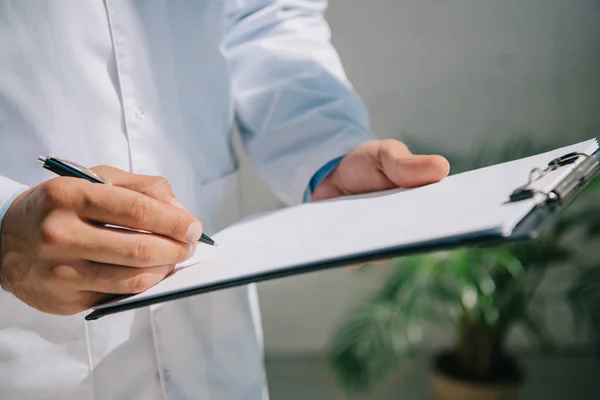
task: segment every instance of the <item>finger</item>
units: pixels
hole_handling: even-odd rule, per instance
[[[122,229],[116,229],[90,224],[74,216],[63,213],[52,213],[43,223],[40,230],[41,245],[40,250],[44,257],[56,260],[67,258],[73,260],[88,260],[105,263],[136,267],[147,267],[168,264],[176,264],[189,258],[195,251],[196,243],[184,243],[162,236]]]
[[[194,254],[196,247],[196,243],[183,243],[161,236],[100,226],[87,225],[89,227],[82,229],[83,235],[71,252],[79,258],[101,263],[143,268],[169,264],[177,264],[186,260]]]
[[[161,281],[173,271],[174,265],[172,264],[140,269],[109,264],[104,264],[92,262],[80,262],[72,264],[60,265],[53,268],[52,272],[55,279],[59,279],[64,284],[71,286],[76,287],[78,291],[102,293],[107,294],[133,294],[140,293],[147,290]]]
[[[153,198],[128,189],[109,185],[90,184],[86,188],[80,201],[75,206],[77,214],[84,219],[105,224],[109,224],[133,229],[146,231],[169,237],[178,241],[189,243],[196,243],[202,235],[202,224],[188,212],[161,202]]]
[[[170,185],[167,179],[159,176],[136,174],[113,167],[103,165],[90,168],[107,179],[112,185],[126,188],[146,195],[160,201],[184,209],[183,205],[177,201]]]
[[[382,169],[387,178],[395,184],[401,187],[415,187],[437,182],[443,179],[448,175],[450,167],[448,161],[443,157],[436,155],[414,155],[407,153],[403,146],[398,146],[388,143],[389,144],[382,143],[380,154]]]

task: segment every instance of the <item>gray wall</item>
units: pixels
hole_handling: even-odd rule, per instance
[[[600,0],[331,0],[328,14],[334,41],[353,84],[370,108],[373,128],[379,137],[416,138],[438,146],[442,154],[445,149],[476,152],[479,144],[488,139],[501,141],[512,134],[531,135],[539,140],[571,142],[597,135],[594,129],[600,127]],[[266,350],[270,353],[297,353],[322,351],[335,325],[348,309],[376,286],[389,267],[382,266],[380,270],[367,272],[339,270],[280,280],[259,284],[265,330]],[[280,203],[270,195],[244,157],[244,205],[246,214],[278,207]],[[546,310],[546,317],[554,333],[567,345],[575,340],[571,330],[570,315],[563,304],[558,302]],[[558,271],[545,282],[542,292],[545,296],[560,291],[569,276],[568,271]],[[427,343],[433,346],[447,341],[454,331],[427,332]],[[518,332],[512,343],[523,343]]]

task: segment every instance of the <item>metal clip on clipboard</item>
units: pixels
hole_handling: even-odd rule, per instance
[[[535,194],[542,193],[545,197],[545,204],[549,206],[564,205],[572,198],[589,184],[600,171],[600,149],[590,155],[582,153],[568,153],[549,162],[545,169],[536,168],[531,171],[528,183],[516,189],[510,196],[510,203],[532,198]],[[582,157],[586,158],[550,192],[542,192],[532,187],[532,183],[544,176],[548,173],[564,166],[572,164],[579,160]]]
[[[537,194],[544,195],[544,200],[538,203],[531,211],[515,228],[510,236],[511,240],[528,239],[534,239],[542,233],[544,227],[557,217],[563,209],[583,191],[586,187],[600,172],[600,149],[591,154],[575,153],[568,153],[549,162],[545,169],[535,168],[530,173],[529,182],[513,191],[507,203],[517,202],[532,198]],[[581,162],[559,183],[550,192],[543,192],[532,187],[532,183],[549,172],[574,163],[582,158],[586,158]]]

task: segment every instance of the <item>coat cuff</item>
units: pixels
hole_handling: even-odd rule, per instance
[[[308,193],[311,195],[313,190],[319,184],[311,185],[320,177],[325,180],[328,172],[332,172],[338,164],[328,164],[340,159],[357,146],[369,140],[373,140],[374,136],[370,132],[351,133],[346,131],[325,142],[321,146],[312,149],[308,158],[298,169],[291,180],[291,184],[288,188],[287,193],[278,193],[290,205],[297,205],[307,200],[307,191],[312,190]]]
[[[305,192],[303,202],[310,202],[315,189],[335,170],[343,158],[345,156],[342,156],[332,160],[318,170],[311,180],[308,187]]]
[[[0,176],[0,231],[1,233],[5,214],[12,203],[15,199],[19,195],[28,189],[28,187],[24,185],[4,177]]]
[[[22,193],[28,189],[26,186],[19,183],[11,180],[7,178],[0,176],[0,233],[2,232],[2,228],[5,215],[8,209],[15,199]],[[0,287],[0,292],[4,292],[1,285]],[[0,241],[0,248],[2,244]]]

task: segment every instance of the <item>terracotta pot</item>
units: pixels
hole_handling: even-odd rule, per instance
[[[435,400],[517,400],[520,387],[518,383],[477,384],[452,378],[437,370],[434,369],[432,379],[432,398]]]

